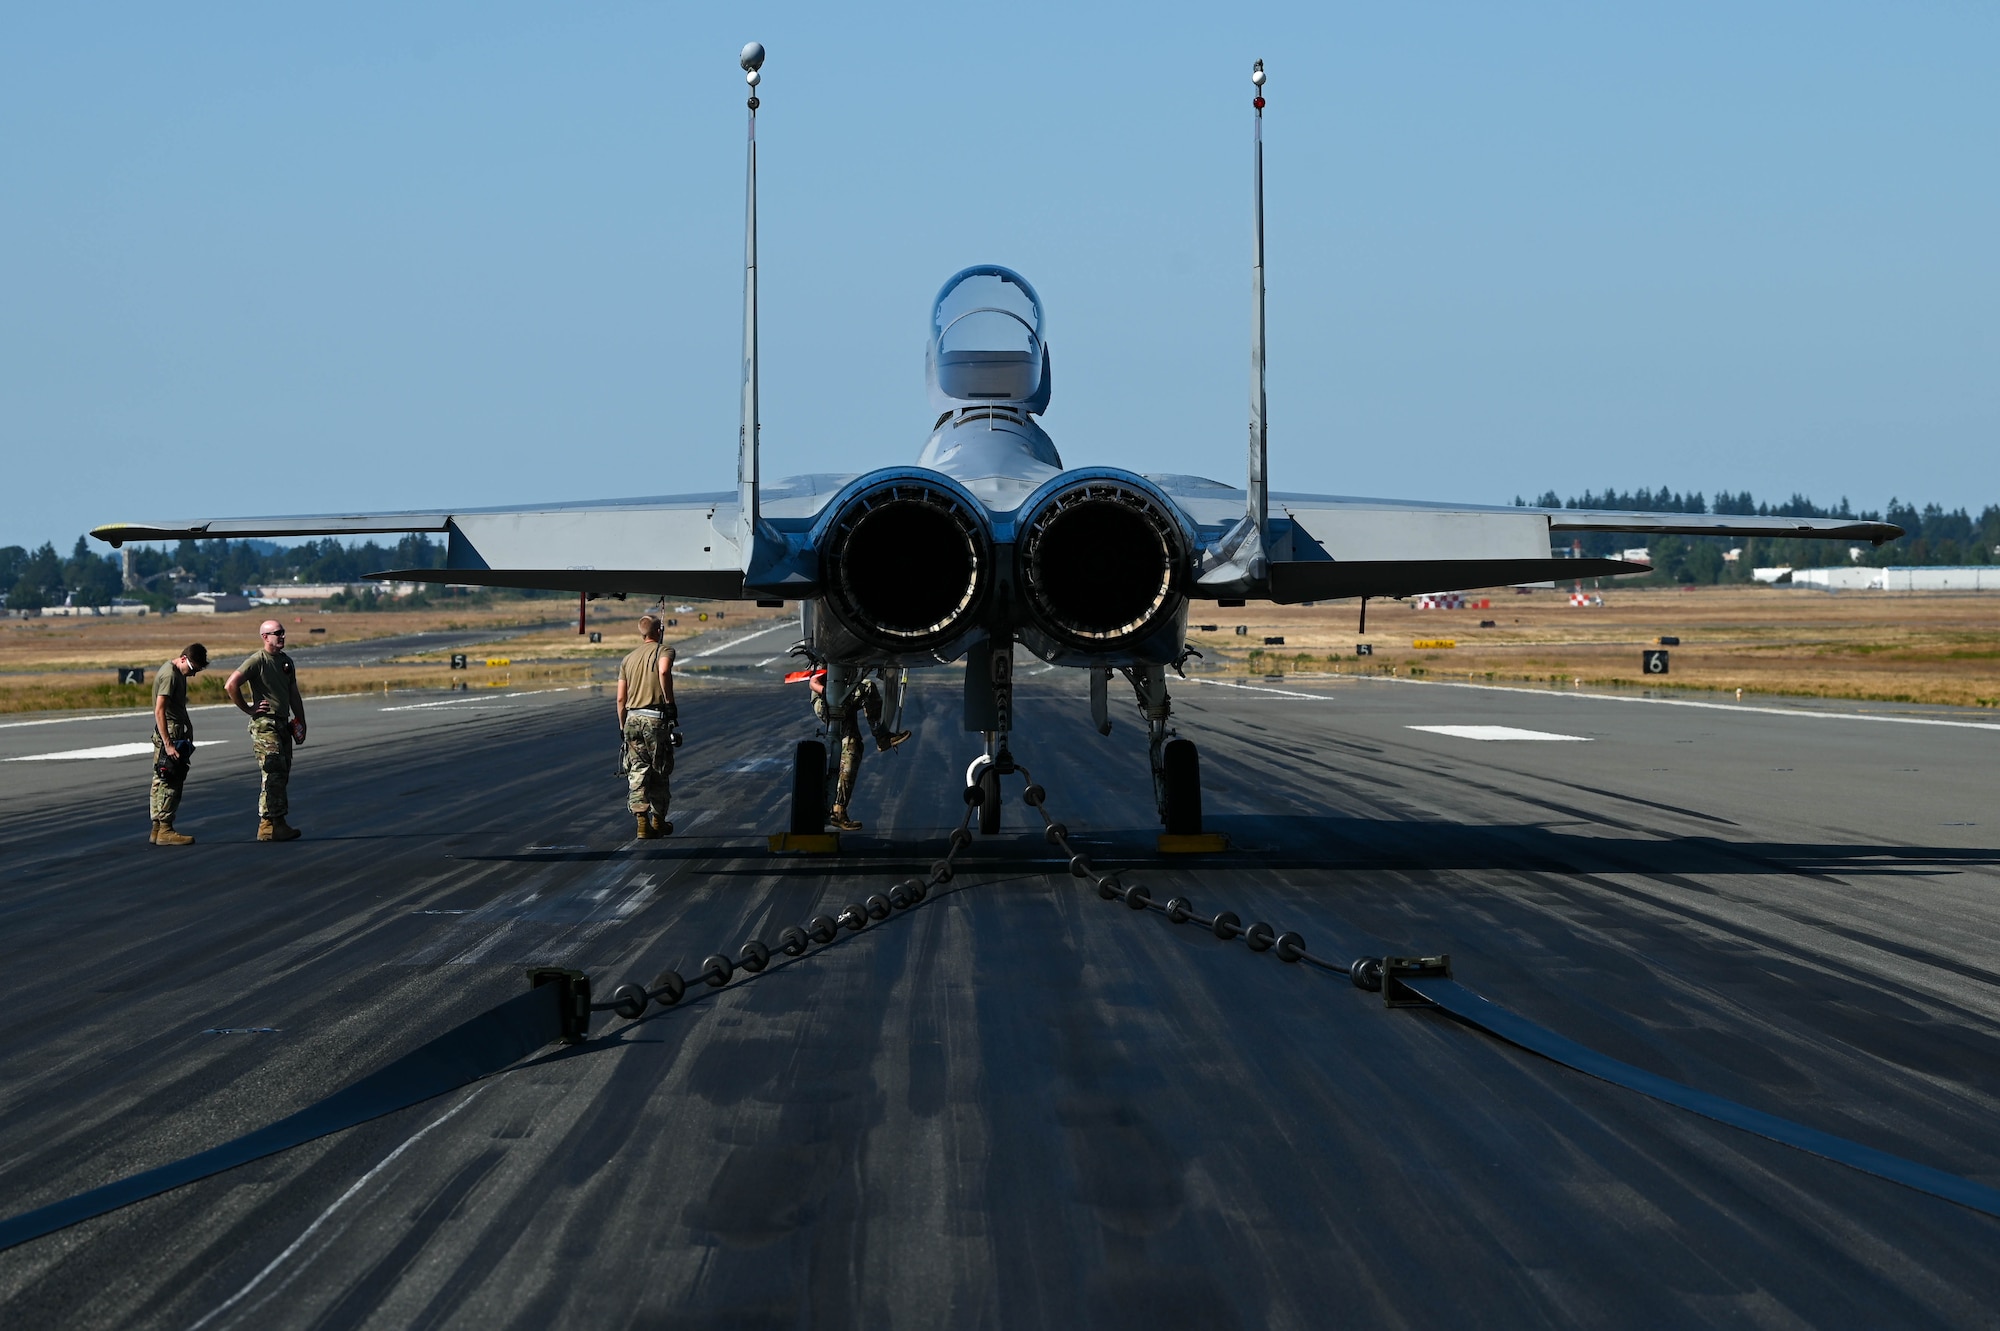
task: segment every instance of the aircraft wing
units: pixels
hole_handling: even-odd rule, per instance
[[[1214,588],[1210,594],[1233,595],[1243,591],[1284,603],[1351,596],[1389,596],[1649,571],[1646,564],[1616,560],[1553,558],[1556,533],[1586,531],[1725,536],[1812,537],[1881,543],[1904,534],[1894,524],[1847,519],[1625,512],[1447,504],[1325,495],[1275,493],[1270,496],[1267,587]],[[1202,533],[1218,537],[1242,517],[1245,491],[1199,477],[1153,476]]]
[[[154,523],[112,523],[94,529],[91,535],[117,546],[128,540],[441,533],[446,536],[447,558],[444,568],[395,570],[380,574],[401,580],[606,593],[616,592],[729,599],[741,597],[744,587],[737,542],[737,495],[731,493],[591,502],[555,506],[246,518]]]

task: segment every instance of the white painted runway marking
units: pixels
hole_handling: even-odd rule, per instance
[[[5,729],[85,722],[142,719],[147,715],[146,711],[135,708],[130,710],[74,716],[64,716],[12,722],[0,722],[0,729]],[[302,700],[315,703],[351,700],[363,700],[372,695],[364,693],[338,693],[334,694],[304,694]],[[223,710],[237,710],[232,703],[191,705],[188,709],[190,713]],[[581,685],[542,690],[528,690],[527,693],[573,691],[591,686]],[[523,696],[522,692],[503,696]]]
[[[1333,701],[1333,695],[1321,693],[1311,693],[1235,683],[1229,681],[1202,679],[1190,675],[1185,682],[1197,684],[1229,688],[1288,697],[1327,701]]]
[[[1893,723],[2000,731],[2000,723],[1965,721],[1920,717],[1814,710],[1733,703],[1546,690],[1437,680],[1422,680],[1383,676],[1352,675],[1332,677],[1355,682],[1469,689],[1506,693],[1519,697],[1559,698],[1570,701],[1596,701],[1616,703],[1639,703],[1801,718]],[[1337,702],[1337,695],[1268,688],[1189,676],[1185,683],[1224,687],[1288,697]]]
[[[696,653],[695,657],[707,657],[740,645],[757,638],[790,626],[789,623],[781,622]]]
[[[780,770],[790,764],[791,758],[773,755],[743,759],[720,768],[719,772],[727,774],[738,774]]]
[[[150,741],[127,743],[33,755],[28,755],[0,760],[8,762],[74,760],[100,759],[135,756],[152,752],[153,745]],[[225,744],[229,741],[205,740],[198,743],[199,751]]]
[[[756,663],[756,668],[761,668],[781,659],[781,656],[770,656]]]
[[[1591,742],[1590,738],[1497,725],[1437,725],[1423,726],[1411,725],[1408,729],[1479,741],[1528,741]]]
[[[481,694],[483,695],[469,695],[457,698],[423,703],[398,705],[379,708],[383,712],[396,712],[443,707],[475,702],[488,702],[501,695]]]
[[[75,716],[65,716],[32,720],[0,723],[0,729],[6,729],[94,721],[142,719],[148,715],[147,711],[137,708],[128,710]],[[222,703],[191,706],[187,710],[194,712],[229,709],[236,710],[233,704]]]
[[[1825,711],[1731,703],[1593,693],[1547,691],[1436,680],[1416,680],[1391,677],[1354,676],[1358,681],[1499,691],[1517,695],[1619,703],[1636,703],[1740,712],[1800,718],[1893,723],[2000,731],[2000,723],[1992,723],[1852,712]]]

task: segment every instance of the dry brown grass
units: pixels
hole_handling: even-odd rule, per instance
[[[1196,605],[1195,624],[1215,623],[1221,632],[1192,634],[1208,668],[1240,673],[1335,670],[1513,682],[1621,685],[2000,707],[2000,596],[1946,593],[1826,593],[1778,588],[1612,589],[1603,607],[1571,608],[1566,592],[1488,593],[1490,610],[1412,611],[1405,603],[1371,602],[1367,636],[1356,634],[1357,602],[1306,607]],[[321,615],[308,608],[285,607],[284,621],[303,642],[343,642],[425,631],[493,628],[491,643],[417,654],[383,666],[312,669],[302,656],[302,680],[308,695],[449,687],[540,687],[604,677],[635,641],[637,604],[592,603],[589,622],[606,640],[592,646],[565,619],[502,641],[499,631],[544,621],[560,603],[505,602],[477,610]],[[0,620],[0,712],[150,706],[151,690],[108,682],[114,666],[143,664],[149,673],[192,639],[205,642],[217,667],[196,680],[193,701],[219,701],[226,671],[257,646],[255,612],[234,616]],[[1679,636],[1669,677],[1643,676],[1639,653],[1661,635]],[[796,612],[733,606],[719,625],[747,633]],[[680,616],[668,639],[678,641],[719,624],[697,620],[698,611]],[[1415,638],[1452,637],[1456,649],[1420,651],[1410,645]],[[450,672],[444,657],[463,649],[474,661],[468,672]],[[1375,644],[1371,659],[1353,655],[1358,641]],[[1284,647],[1260,648],[1264,636],[1285,636]],[[489,655],[521,663],[489,669]],[[56,673],[76,669],[103,670],[95,677]],[[773,633],[773,655],[790,644]],[[325,635],[299,633],[301,627],[325,627]]]
[[[1196,624],[1217,623],[1221,633],[1191,635],[1211,666],[1244,673],[1299,670],[1380,673],[1517,682],[1619,685],[2000,707],[2000,596],[1947,593],[1820,592],[1759,586],[1754,588],[1606,589],[1603,607],[1573,608],[1566,592],[1484,593],[1489,610],[1416,611],[1406,603],[1370,602],[1367,635],[1357,634],[1358,601],[1298,607],[1195,608]],[[1663,635],[1679,637],[1666,678],[1641,673],[1641,651]],[[1418,638],[1450,638],[1459,645],[1451,650],[1417,650],[1411,644]],[[1374,656],[1359,659],[1353,649],[1362,640],[1374,644]],[[1258,648],[1266,635],[1285,637],[1284,647]]]
[[[367,613],[321,612],[309,604],[272,608],[286,624],[295,650],[320,644],[354,642],[416,633],[492,629],[496,636],[488,642],[408,655],[385,665],[314,668],[310,650],[296,653],[306,696],[414,689],[543,687],[606,677],[612,665],[636,644],[636,624],[645,607],[636,603],[596,602],[589,607],[588,627],[604,634],[604,643],[592,644],[576,633],[573,604],[540,600],[499,602],[486,608]],[[222,684],[231,669],[260,645],[256,630],[265,616],[254,611],[214,616],[52,617],[0,620],[0,712],[150,708],[155,670],[195,640],[208,647],[212,667],[192,682],[190,703],[223,702]],[[677,618],[670,642],[720,626],[758,628],[791,612],[704,606]],[[144,667],[146,686],[120,686],[113,681],[116,667]],[[447,657],[460,650],[472,658],[468,671],[452,672]],[[702,623],[698,614],[718,609],[727,617]],[[487,668],[487,658],[506,658],[517,664]],[[525,626],[537,626],[525,634],[504,633]]]

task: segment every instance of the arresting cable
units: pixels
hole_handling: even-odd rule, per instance
[[[449,1092],[505,1069],[557,1039],[571,1044],[587,1037],[590,1012],[608,1011],[635,1022],[653,1005],[675,1006],[687,993],[687,982],[675,969],[662,972],[650,985],[622,984],[607,1002],[592,1003],[589,977],[578,971],[543,967],[529,972],[530,988],[303,1110],[217,1147],[0,1221],[0,1251]],[[1571,1069],[1747,1132],[2000,1219],[2000,1190],[1727,1100],[1601,1054],[1504,1008],[1451,979],[1449,957],[1361,958],[1344,965],[1311,955],[1302,936],[1258,921],[1247,926],[1230,910],[1205,917],[1183,896],[1158,904],[1144,885],[1125,883],[1116,871],[1100,874],[1046,810],[1046,792],[1016,763],[1027,785],[1022,798],[1043,819],[1045,839],[1068,855],[1071,874],[1094,882],[1100,896],[1181,924],[1196,923],[1225,942],[1241,938],[1250,950],[1348,975],[1355,987],[1381,992],[1388,1006],[1433,1007],[1466,1024]],[[776,950],[793,957],[925,901],[931,888],[953,881],[956,856],[971,843],[970,819],[984,792],[972,785],[945,855],[923,876],[780,933]],[[742,944],[735,961],[720,952],[705,959],[694,978],[719,990],[737,975],[761,973],[772,958],[772,947],[759,938]]]

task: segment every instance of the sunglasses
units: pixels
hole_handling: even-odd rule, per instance
[[[261,636],[283,638],[287,636],[283,630],[267,631]]]

